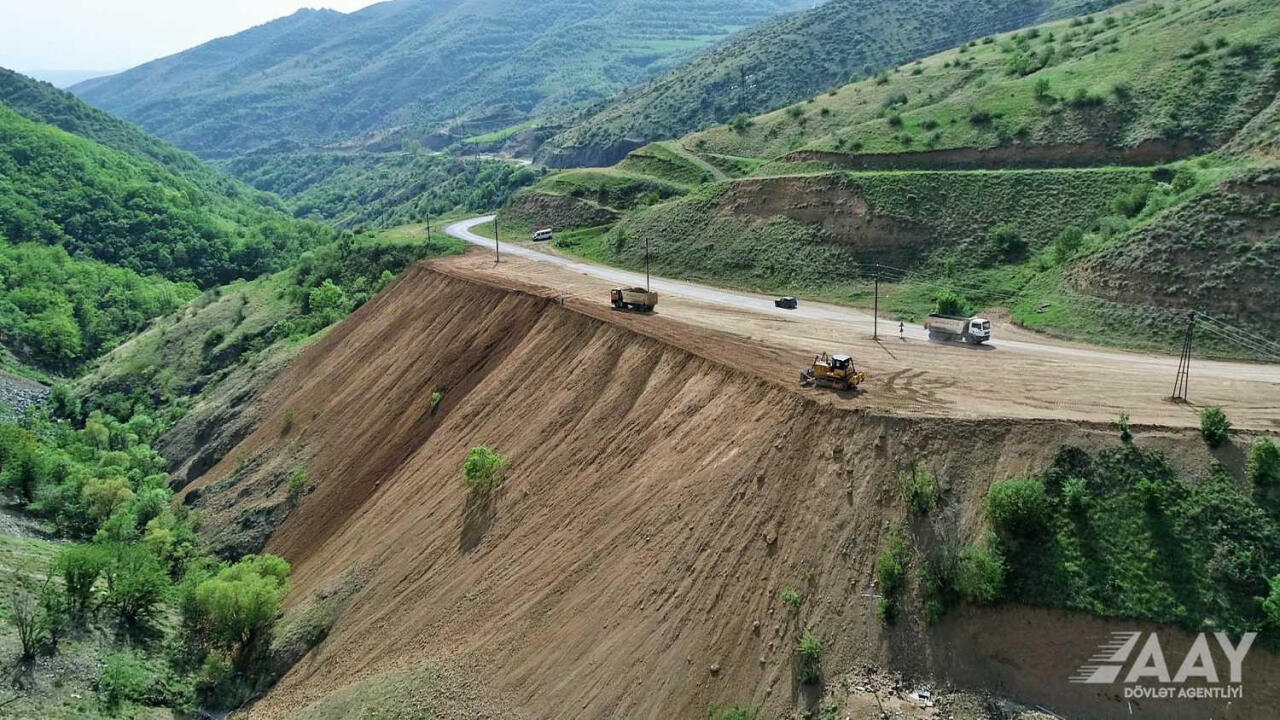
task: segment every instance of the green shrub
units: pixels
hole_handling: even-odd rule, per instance
[[[966,300],[953,290],[939,290],[934,297],[934,312],[941,315],[952,316],[968,316],[970,313],[970,308]]]
[[[900,529],[894,528],[891,532],[887,542],[881,550],[877,559],[877,576],[881,592],[886,596],[891,596],[901,587],[902,581],[905,576],[909,553],[906,541]]]
[[[1084,231],[1075,226],[1067,226],[1056,236],[1054,244],[1054,254],[1056,261],[1060,264],[1070,260],[1084,244]]]
[[[308,473],[306,469],[300,468],[296,468],[290,473],[288,484],[290,494],[295,495],[301,492],[306,487],[308,480]]]
[[[430,412],[433,417],[436,414],[443,399],[444,394],[442,389],[436,389],[432,394],[430,402]]]
[[[237,673],[249,672],[254,659],[268,640],[288,588],[289,564],[281,558],[269,555],[261,556],[250,555],[206,578],[187,586],[181,602],[185,625],[202,646],[230,654]]]
[[[925,515],[938,504],[940,493],[939,483],[936,478],[923,463],[917,463],[907,472],[902,475],[902,492],[909,509],[916,515]]]
[[[738,133],[745,133],[753,124],[751,119],[746,113],[740,113],[733,118],[729,125],[731,129]]]
[[[1133,436],[1130,427],[1130,415],[1126,412],[1122,412],[1117,422],[1117,428],[1119,432],[1120,438],[1126,444],[1132,442]]]
[[[464,463],[464,477],[469,487],[476,492],[489,492],[501,485],[504,480],[504,472],[507,462],[506,457],[485,446],[477,446],[470,450]]]
[[[1202,409],[1200,413],[1201,427],[1201,432],[1204,439],[1210,446],[1216,448],[1228,442],[1231,424],[1221,407],[1211,406]]]
[[[780,596],[784,603],[790,606],[793,612],[798,612],[803,602],[802,596],[796,591],[790,588],[786,588],[781,591]]]
[[[1068,478],[1062,486],[1062,499],[1067,511],[1079,517],[1084,516],[1092,503],[1092,497],[1084,480],[1080,478]]]
[[[1019,259],[1025,254],[1027,247],[1027,242],[1016,224],[1010,223],[1001,223],[991,227],[987,233],[988,240],[1002,258],[1009,261],[1015,261]]]
[[[1024,537],[1034,535],[1045,527],[1051,508],[1042,482],[1034,479],[1015,478],[994,483],[989,490],[985,505],[985,516],[996,530],[1009,536]]]
[[[822,645],[818,637],[810,631],[805,631],[798,641],[797,646],[797,651],[801,664],[801,679],[804,684],[817,684],[822,679],[821,661]]]
[[[1113,199],[1111,204],[1112,210],[1116,215],[1132,218],[1140,214],[1147,205],[1152,189],[1150,185],[1142,184],[1132,188],[1126,193],[1121,194]]]
[[[1251,448],[1247,465],[1247,478],[1254,484],[1260,486],[1274,486],[1280,484],[1280,447],[1270,438],[1259,438]]]
[[[1265,622],[1272,630],[1280,630],[1280,575],[1276,575],[1269,580],[1269,594],[1264,598],[1256,598],[1263,612]]]
[[[981,544],[970,544],[961,550],[958,557],[952,582],[957,593],[964,601],[977,604],[990,604],[999,597],[1003,589],[1005,572],[1004,558],[998,550],[995,542],[989,540]]]
[[[760,717],[761,709],[760,707],[733,705],[733,706],[712,704],[709,708],[707,716],[707,720],[756,720]]]
[[[108,710],[114,714],[127,704],[140,702],[144,699],[151,683],[151,679],[146,664],[131,652],[123,651],[108,656],[98,682],[99,691]]]
[[[901,127],[903,123],[902,119],[900,114],[896,113],[891,113],[887,119],[888,124],[892,127]]]

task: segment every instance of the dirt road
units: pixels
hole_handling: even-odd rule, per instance
[[[1183,426],[1198,424],[1198,408],[1220,404],[1238,427],[1262,430],[1280,430],[1280,366],[1196,360],[1192,367],[1190,406],[1169,400],[1178,362],[1176,357],[1116,351],[1047,339],[1006,323],[996,322],[991,344],[979,347],[931,342],[922,326],[907,323],[900,339],[896,323],[880,319],[880,340],[872,340],[873,318],[869,313],[849,307],[805,301],[796,310],[775,309],[772,298],[655,277],[650,284],[663,297],[655,317],[744,337],[760,347],[756,357],[716,356],[719,361],[741,364],[780,380],[796,377],[806,358],[820,352],[849,352],[871,378],[857,397],[832,397],[838,402],[874,410],[934,416],[1041,418],[1108,421],[1127,411],[1135,423]],[[502,262],[495,265],[492,255],[475,253],[441,263],[487,278],[520,280],[561,291],[569,301],[605,306],[610,285],[644,285],[644,275],[562,257],[521,243],[502,243]],[[445,229],[449,235],[491,250],[494,241],[471,232],[473,227],[493,220],[488,216],[454,223]],[[645,318],[628,316],[627,324],[643,331]],[[735,342],[734,353],[752,353]],[[700,348],[705,354],[716,355],[715,348]]]

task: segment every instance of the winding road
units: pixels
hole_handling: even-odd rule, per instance
[[[1185,405],[1171,411],[1167,399],[1179,361],[1173,356],[1118,351],[1047,339],[1005,323],[996,323],[991,344],[980,348],[929,342],[927,332],[921,325],[906,323],[900,340],[896,323],[880,318],[881,340],[871,341],[872,315],[860,309],[803,300],[795,311],[775,308],[771,297],[652,276],[649,285],[662,296],[661,314],[665,317],[811,353],[836,336],[846,343],[873,342],[901,368],[887,369],[897,378],[899,369],[945,374],[944,385],[963,372],[975,379],[973,402],[961,400],[957,406],[983,408],[996,396],[1011,392],[1014,402],[1033,409],[1032,416],[1081,417],[1078,407],[1090,418],[1113,417],[1121,411],[1135,411],[1151,421],[1189,423]],[[1192,372],[1192,402],[1221,405],[1260,428],[1280,428],[1280,366],[1248,363],[1195,360]],[[600,291],[582,287],[583,277],[614,285],[645,286],[645,275],[564,257],[524,243],[501,243],[502,257],[532,261],[518,265],[507,262],[492,271],[585,297]],[[492,250],[495,241],[474,232],[476,227],[494,220],[492,214],[447,225],[447,235]],[[862,330],[866,337],[844,338],[850,329]],[[994,382],[1004,385],[1000,394],[985,390]],[[863,350],[854,357],[872,359],[874,355]],[[1050,377],[1029,377],[1027,372],[1050,373]],[[1001,407],[996,414],[1021,415]]]

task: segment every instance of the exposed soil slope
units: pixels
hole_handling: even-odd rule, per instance
[[[868,659],[945,676],[974,662],[1026,667],[1015,677],[970,671],[966,683],[1005,682],[1010,695],[1032,695],[1030,682],[1069,675],[1079,661],[1025,640],[1079,644],[1102,625],[1064,621],[972,645],[906,620],[886,633],[874,618],[874,558],[890,520],[904,518],[896,473],[925,457],[944,481],[943,510],[921,534],[945,543],[976,534],[980,502],[990,481],[1042,468],[1061,443],[1113,443],[1109,429],[1071,423],[892,418],[851,411],[708,359],[712,348],[726,357],[759,351],[741,340],[686,328],[682,349],[593,316],[562,307],[554,295],[492,288],[418,266],[306,352],[265,394],[274,411],[232,454],[189,488],[187,500],[205,509],[208,527],[228,535],[244,524],[281,522],[266,547],[295,563],[295,603],[354,569],[368,580],[329,635],[249,716],[285,717],[329,696],[354,713],[366,694],[420,692],[423,706],[530,718],[701,717],[711,702],[764,703],[767,715],[812,701],[793,680],[793,637],[806,626],[824,638],[824,665],[834,673]],[[463,457],[481,443],[510,456],[508,482],[490,498],[469,496],[460,477]],[[1209,462],[1201,443],[1187,431],[1140,432],[1139,442],[1165,448],[1193,467]],[[1083,696],[1062,698],[1066,711],[1120,712],[1122,700]],[[290,499],[285,476],[296,465],[309,469],[309,491]],[[803,609],[793,616],[778,599],[786,586],[804,593]],[[1248,702],[1269,702],[1271,691],[1258,680]],[[1265,657],[1248,672],[1272,672]]]

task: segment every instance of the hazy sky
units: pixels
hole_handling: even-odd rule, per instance
[[[284,16],[304,7],[325,7],[347,12],[374,4],[374,0],[83,0],[0,0],[0,66],[22,71],[43,70],[121,70]]]

